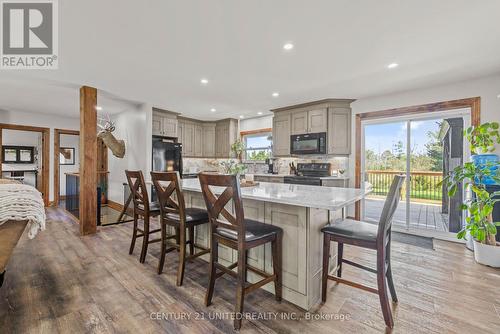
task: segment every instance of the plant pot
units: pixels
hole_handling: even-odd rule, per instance
[[[476,262],[485,265],[496,268],[500,268],[500,246],[496,246],[484,244],[479,242],[474,239],[473,241],[474,245],[474,255]]]
[[[466,248],[470,250],[470,251],[474,251],[474,244],[472,236],[470,235],[470,231],[467,230],[465,239],[466,241]]]

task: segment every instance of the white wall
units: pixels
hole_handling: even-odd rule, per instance
[[[271,115],[267,115],[267,116],[252,118],[240,120],[240,131],[246,131],[260,129],[268,128],[272,128],[272,122],[273,116]]]
[[[50,154],[49,159],[50,163],[49,178],[49,200],[52,201],[54,197],[54,191],[53,187],[54,183],[53,149],[54,137],[54,128],[75,130],[79,130],[79,118],[65,117],[58,115],[43,114],[35,112],[31,113],[29,112],[9,110],[10,111],[0,110],[0,122],[9,124],[33,126],[44,127],[50,128]]]
[[[152,109],[151,105],[145,104],[133,109],[127,110],[112,117],[115,122],[116,129],[114,134],[117,139],[125,140],[126,149],[125,158],[121,159],[114,157],[110,151],[108,157],[109,178],[108,197],[110,200],[123,204],[123,183],[126,182],[125,170],[142,170],[146,181],[150,179],[151,162],[152,138]]]
[[[66,195],[66,173],[72,173],[79,172],[79,136],[75,135],[61,134],[60,137],[60,147],[74,148],[74,157],[75,165],[60,165],[60,189],[59,193],[62,197]]]
[[[500,93],[500,75],[468,80],[452,84],[411,91],[395,94],[357,100],[352,105],[353,114],[365,112],[379,111],[393,108],[411,106],[444,101],[474,97],[481,97],[481,122],[500,121],[500,100],[498,97]],[[355,134],[353,121],[353,153],[355,144],[354,138]],[[497,152],[500,153],[500,146],[497,146]]]

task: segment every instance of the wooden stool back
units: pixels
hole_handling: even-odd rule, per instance
[[[392,221],[393,216],[397,208],[400,198],[402,186],[405,179],[405,175],[395,175],[388,193],[378,225],[377,244],[385,246],[387,240],[390,236]]]
[[[241,190],[239,181],[236,175],[228,175],[201,173],[198,176],[212,227],[215,229],[219,227],[229,229],[236,232],[238,236],[238,243],[244,244],[245,240],[245,236],[244,213],[241,195]],[[216,196],[210,187],[223,187],[225,188],[220,195]],[[225,209],[225,207],[232,199],[234,207],[234,215]],[[224,217],[227,221],[220,220],[220,216]]]
[[[151,172],[152,181],[156,190],[156,191],[160,205],[160,210],[162,219],[166,219],[166,215],[170,213],[179,215],[179,219],[182,226],[185,222],[185,203],[180,182],[180,178],[179,174],[176,170],[175,172]]]
[[[138,170],[139,171],[132,171],[126,170],[125,172],[130,189],[133,197],[134,209],[140,211],[149,212],[149,198],[147,190],[146,185],[142,171]]]

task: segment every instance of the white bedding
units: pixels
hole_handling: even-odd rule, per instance
[[[28,185],[14,183],[16,184],[0,184],[0,225],[10,220],[28,220],[28,236],[31,240],[36,236],[39,231],[45,230],[45,223],[46,217],[43,199],[41,193],[35,188]]]

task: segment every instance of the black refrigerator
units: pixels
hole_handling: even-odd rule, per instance
[[[182,143],[175,143],[173,139],[170,139],[162,137],[153,136],[152,149],[152,170],[155,171],[165,172],[166,171],[178,171],[182,178]],[[153,202],[157,200],[156,194],[152,186],[151,193],[151,199]]]

